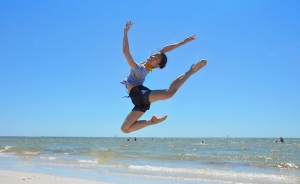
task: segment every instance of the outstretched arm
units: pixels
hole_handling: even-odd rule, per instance
[[[196,35],[192,36],[191,36],[185,39],[184,40],[184,41],[177,43],[171,44],[166,46],[162,49],[159,51],[165,53],[173,50],[179,47],[180,46],[181,46],[191,41],[196,39]]]
[[[136,64],[131,55],[130,52],[128,41],[128,37],[127,35],[128,31],[133,24],[133,22],[129,21],[131,22],[126,22],[125,28],[124,28],[123,45],[123,52],[126,59],[132,70],[134,70],[136,65]]]

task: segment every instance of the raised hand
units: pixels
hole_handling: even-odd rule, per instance
[[[127,32],[133,24],[133,22],[129,21],[130,22],[126,22],[126,24],[124,28],[124,31]]]
[[[159,51],[163,53],[169,52],[179,47],[180,46],[181,46],[191,41],[196,39],[196,35],[192,36],[191,36],[185,39],[184,40],[184,41],[177,43],[171,44],[166,46],[162,49]]]
[[[184,44],[196,39],[196,35],[192,35],[194,36],[191,36],[185,39],[184,38],[184,42],[183,40]]]

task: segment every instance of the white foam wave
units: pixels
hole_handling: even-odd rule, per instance
[[[5,150],[9,150],[15,146],[7,146],[6,145]]]
[[[54,160],[58,159],[55,157],[39,157],[42,159]]]
[[[233,171],[224,171],[208,169],[198,169],[182,168],[178,168],[158,167],[145,165],[145,166],[130,165],[129,168],[133,170],[148,171],[160,172],[173,173],[190,174],[194,174],[206,176],[220,177],[229,178],[235,178],[254,179],[252,178],[259,179],[275,180],[284,181],[291,181],[291,178],[287,176],[283,175],[266,174],[254,173],[237,172]]]
[[[97,164],[97,161],[95,160],[78,160],[80,159],[76,160],[80,163],[86,163],[93,164]]]
[[[156,175],[144,174],[140,174],[122,173],[112,172],[108,171],[104,171],[104,173],[111,174],[127,176],[132,177],[142,177],[152,179],[160,179],[169,180],[186,181],[194,181],[198,182],[213,183],[214,183],[233,184],[231,183],[240,184],[253,184],[251,183],[241,182],[237,182],[227,181],[219,179],[214,179],[196,178],[185,177],[177,176],[170,176]]]
[[[39,152],[28,152],[24,151],[23,154],[28,155],[37,155],[41,153]]]
[[[184,156],[188,157],[199,158],[201,156],[194,154],[184,154]]]
[[[15,146],[5,146],[4,149],[0,150],[0,154],[2,152],[8,151]]]
[[[286,163],[285,165],[291,168],[299,169],[297,168],[299,167],[295,164],[291,163]]]

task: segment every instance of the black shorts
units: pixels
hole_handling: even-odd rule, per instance
[[[130,91],[129,95],[131,99],[133,104],[135,105],[132,111],[140,111],[145,112],[150,109],[151,102],[150,104],[149,99],[149,95],[151,91],[151,90],[146,87],[142,86],[134,86]]]

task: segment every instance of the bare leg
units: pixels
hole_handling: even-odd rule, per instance
[[[198,71],[207,64],[206,60],[202,60],[197,63],[192,65],[190,69],[190,70],[183,74],[173,81],[168,89],[164,90],[152,90],[149,96],[149,100],[151,103],[160,100],[164,100],[172,97],[177,91],[184,83],[189,77]]]
[[[160,117],[154,116],[149,120],[138,120],[144,113],[145,112],[137,111],[131,111],[126,118],[123,123],[123,124],[121,128],[122,132],[127,133],[128,133],[144,128],[144,127],[152,125],[157,124],[163,121],[168,117],[166,116]]]
[[[189,71],[184,74],[180,76],[172,82],[168,90],[152,90],[149,96],[149,100],[151,103],[156,101],[159,100],[164,100],[169,98],[173,96],[176,92],[188,78],[199,70],[206,65],[206,60],[202,60],[197,63],[192,65]],[[167,118],[167,115],[166,115],[162,117],[152,116],[153,117],[149,120],[138,120],[144,113],[145,112],[137,111],[131,111],[125,119],[121,128],[122,132],[127,133],[129,133],[146,127],[152,125],[159,123],[163,121]]]

